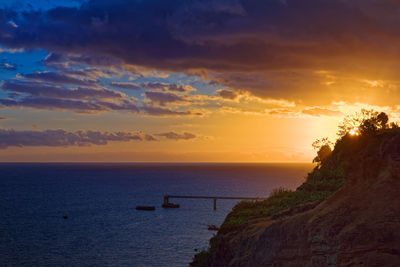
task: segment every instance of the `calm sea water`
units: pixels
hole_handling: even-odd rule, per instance
[[[0,164],[0,266],[187,266],[196,252],[207,247],[213,232],[207,230],[207,225],[214,224],[219,226],[237,201],[227,200],[217,200],[217,210],[213,211],[213,200],[199,200],[179,199],[170,201],[181,205],[180,209],[164,209],[160,207],[164,194],[236,196],[267,196],[272,189],[278,187],[294,188],[303,182],[307,172],[313,168],[310,164],[129,164]],[[156,205],[156,211],[136,211],[136,205]]]

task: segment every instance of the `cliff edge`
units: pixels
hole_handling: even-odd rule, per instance
[[[400,129],[391,129],[372,136],[346,136],[337,142],[329,158],[308,175],[307,181],[294,192],[289,192],[273,206],[267,203],[238,204],[227,217],[219,232],[210,242],[210,249],[195,256],[192,266],[400,266]],[[299,194],[315,195],[291,206],[287,199],[299,198]],[[264,213],[261,212],[278,206],[283,208]],[[260,209],[259,216],[245,216]]]

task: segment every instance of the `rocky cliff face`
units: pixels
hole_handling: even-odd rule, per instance
[[[209,252],[206,265],[211,266],[400,266],[400,133],[390,133],[371,138],[354,155],[350,155],[351,165],[346,173],[347,183],[335,193],[321,203],[312,203],[265,218],[261,218],[250,221],[240,229],[219,235],[219,241]]]

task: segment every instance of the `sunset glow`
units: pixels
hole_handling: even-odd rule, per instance
[[[162,1],[89,1],[18,1],[5,1],[2,7],[0,45],[1,62],[0,107],[0,161],[127,161],[196,162],[310,162],[314,156],[312,141],[325,136],[335,140],[337,126],[344,117],[363,108],[385,111],[393,122],[400,118],[399,96],[400,80],[398,76],[400,40],[397,26],[400,22],[392,11],[400,8],[396,1],[267,1],[178,1],[167,4]],[[350,135],[359,135],[358,130],[352,129]]]

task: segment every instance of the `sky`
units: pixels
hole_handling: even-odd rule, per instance
[[[6,1],[0,2],[0,161],[14,161],[157,162],[311,162],[315,154],[311,145],[317,138],[328,137],[334,142],[338,125],[344,117],[362,109],[372,109],[386,112],[394,122],[400,120],[400,0],[193,0],[72,0]]]

